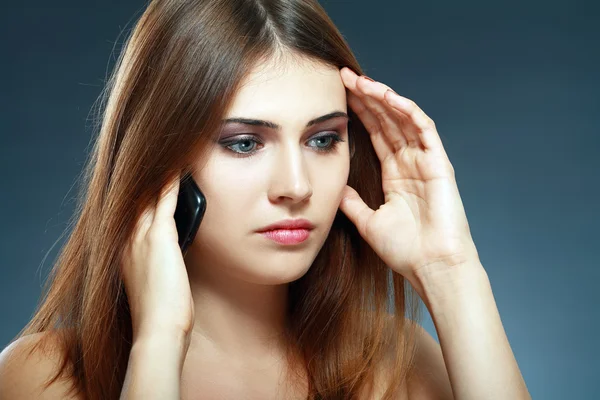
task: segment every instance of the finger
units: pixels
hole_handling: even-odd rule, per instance
[[[142,213],[139,218],[136,225],[134,237],[144,237],[146,232],[152,224],[155,216],[155,209],[154,204],[150,204]]]
[[[155,218],[158,220],[166,220],[174,217],[179,191],[180,181],[179,174],[169,182],[162,188],[160,196],[157,205],[156,210],[156,214]]]
[[[384,99],[383,103],[389,104],[396,112],[405,116],[403,127],[403,132],[411,141],[419,140],[425,149],[435,149],[445,153],[441,139],[432,119],[428,116],[411,100],[399,95],[387,86],[378,82],[374,83],[384,88],[382,99]],[[343,67],[343,75],[349,77],[353,76],[356,81],[360,77],[347,67]],[[365,105],[370,106],[369,102],[365,101]],[[368,80],[360,79],[363,81],[368,82]]]
[[[443,150],[443,145],[440,137],[438,133],[434,122],[421,108],[417,106],[415,102],[392,91],[389,91],[384,94],[385,99],[392,107],[408,117],[408,119],[413,128],[412,131],[419,136],[421,142],[426,149],[432,149]]]
[[[361,99],[367,107],[378,119],[388,140],[392,144],[394,151],[398,151],[407,146],[414,147],[421,147],[420,139],[413,126],[409,118],[405,115],[399,112],[393,107],[387,103],[384,97],[386,91],[390,90],[387,86],[377,82],[372,82],[365,78],[357,80],[357,87],[362,96]]]
[[[372,137],[376,136],[379,143],[385,143],[389,145],[383,133],[383,130],[376,115],[371,112],[367,106],[361,93],[357,89],[357,76],[347,68],[342,68],[341,73],[342,80],[347,89],[347,99],[357,115],[360,117],[361,121]],[[390,146],[382,146],[380,149],[382,154],[386,154],[392,150]]]
[[[151,204],[142,212],[135,224],[134,229],[126,243],[125,249],[123,253],[122,257],[123,264],[127,264],[131,255],[132,248],[135,243],[140,243],[145,237],[153,221],[155,211],[154,204]]]
[[[408,144],[413,146],[420,145],[418,135],[414,134],[407,128],[406,119],[407,117],[386,103],[384,95],[387,90],[391,90],[387,85],[377,82],[373,82],[362,76],[357,75],[349,69],[344,69],[343,75],[344,83],[352,93],[359,97],[368,110],[378,121],[381,128],[382,134],[392,146],[393,151],[396,152]]]
[[[347,101],[351,108],[358,116],[368,132],[375,151],[380,161],[383,162],[388,155],[393,154],[393,149],[383,134],[377,120],[366,108],[366,107],[358,97],[349,91],[347,97]]]
[[[342,198],[339,208],[357,228],[362,237],[366,237],[366,229],[367,223],[375,211],[370,208],[362,199],[355,189],[347,185],[346,185],[343,191]]]

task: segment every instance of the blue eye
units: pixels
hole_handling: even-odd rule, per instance
[[[230,145],[227,146],[227,148],[231,148],[233,146],[240,146],[239,149],[241,150],[233,150],[237,153],[246,153],[245,149],[246,151],[247,149],[248,151],[249,147],[254,147],[256,146],[251,146],[252,143],[260,143],[250,138],[243,138],[239,140]]]
[[[238,157],[249,157],[254,155],[257,151],[252,151],[256,146],[256,144],[261,144],[263,143],[254,136],[242,136],[234,141],[230,141],[221,144],[226,148],[229,149]],[[331,134],[317,136],[310,139],[309,142],[314,142],[319,143],[314,147],[318,153],[329,153],[334,152],[337,148],[339,143],[344,141],[336,132]],[[318,145],[323,144],[325,145]]]

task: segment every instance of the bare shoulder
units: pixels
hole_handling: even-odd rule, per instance
[[[398,334],[396,344],[406,339],[411,327],[415,327],[415,352],[414,367],[408,378],[407,385],[401,388],[400,393],[394,393],[394,400],[454,400],[453,394],[440,346],[434,338],[420,325],[414,321],[406,318],[405,332]],[[394,373],[393,360],[386,358],[385,363],[378,370],[376,374],[376,381],[372,399],[381,399]],[[393,328],[392,317],[390,315],[388,328]],[[389,354],[395,353],[391,348]]]
[[[445,364],[441,347],[438,343],[424,328],[414,321],[406,320],[416,328],[415,342],[416,346],[414,369],[408,383],[408,395],[411,400],[422,400],[437,399],[450,400],[454,399],[449,377]]]
[[[365,387],[359,398],[366,400],[382,400],[391,382],[395,377],[396,371],[395,360],[392,356],[396,354],[396,346],[402,346],[402,341],[406,340],[406,334],[409,328],[408,324],[414,322],[406,318],[405,321],[405,332],[402,334],[395,332],[395,326],[394,322],[395,316],[391,315],[386,315],[385,328],[387,331],[385,335],[393,339],[393,343],[390,344],[390,348],[386,351],[386,355],[380,364],[376,365],[373,384]],[[410,373],[408,385],[403,385],[392,393],[392,399],[397,400],[413,400],[410,396]]]
[[[68,399],[75,400],[80,398],[69,394],[70,384],[63,379],[58,379],[46,389],[45,385],[57,372],[62,360],[57,347],[57,342],[51,333],[43,332],[24,336],[13,342],[0,352],[0,398],[17,400],[24,399],[42,399],[46,400],[57,399]]]

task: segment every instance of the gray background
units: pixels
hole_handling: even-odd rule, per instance
[[[454,168],[475,241],[489,276],[509,340],[532,396],[537,399],[600,399],[598,327],[598,214],[599,130],[600,13],[595,1],[571,1],[483,2],[469,1],[399,2],[388,0],[328,1],[322,2],[355,51],[367,74],[417,102],[435,121]],[[122,44],[121,30],[144,8],[144,1],[35,0],[25,3],[3,2],[0,15],[1,60],[0,121],[0,222],[0,346],[4,347],[30,318],[38,300],[42,284],[64,240],[58,240],[74,207],[75,179],[83,166],[92,132],[88,114],[112,65]],[[424,327],[437,338],[430,316],[425,309]]]

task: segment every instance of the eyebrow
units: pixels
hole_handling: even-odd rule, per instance
[[[260,126],[265,127],[276,130],[280,130],[283,128],[277,124],[270,121],[246,118],[237,117],[235,118],[230,118],[223,120],[224,124],[237,123],[254,126]],[[341,117],[349,118],[348,114],[344,112],[340,111],[337,111],[321,116],[311,120],[307,123],[306,128],[308,128],[312,126],[326,121],[334,118]]]

